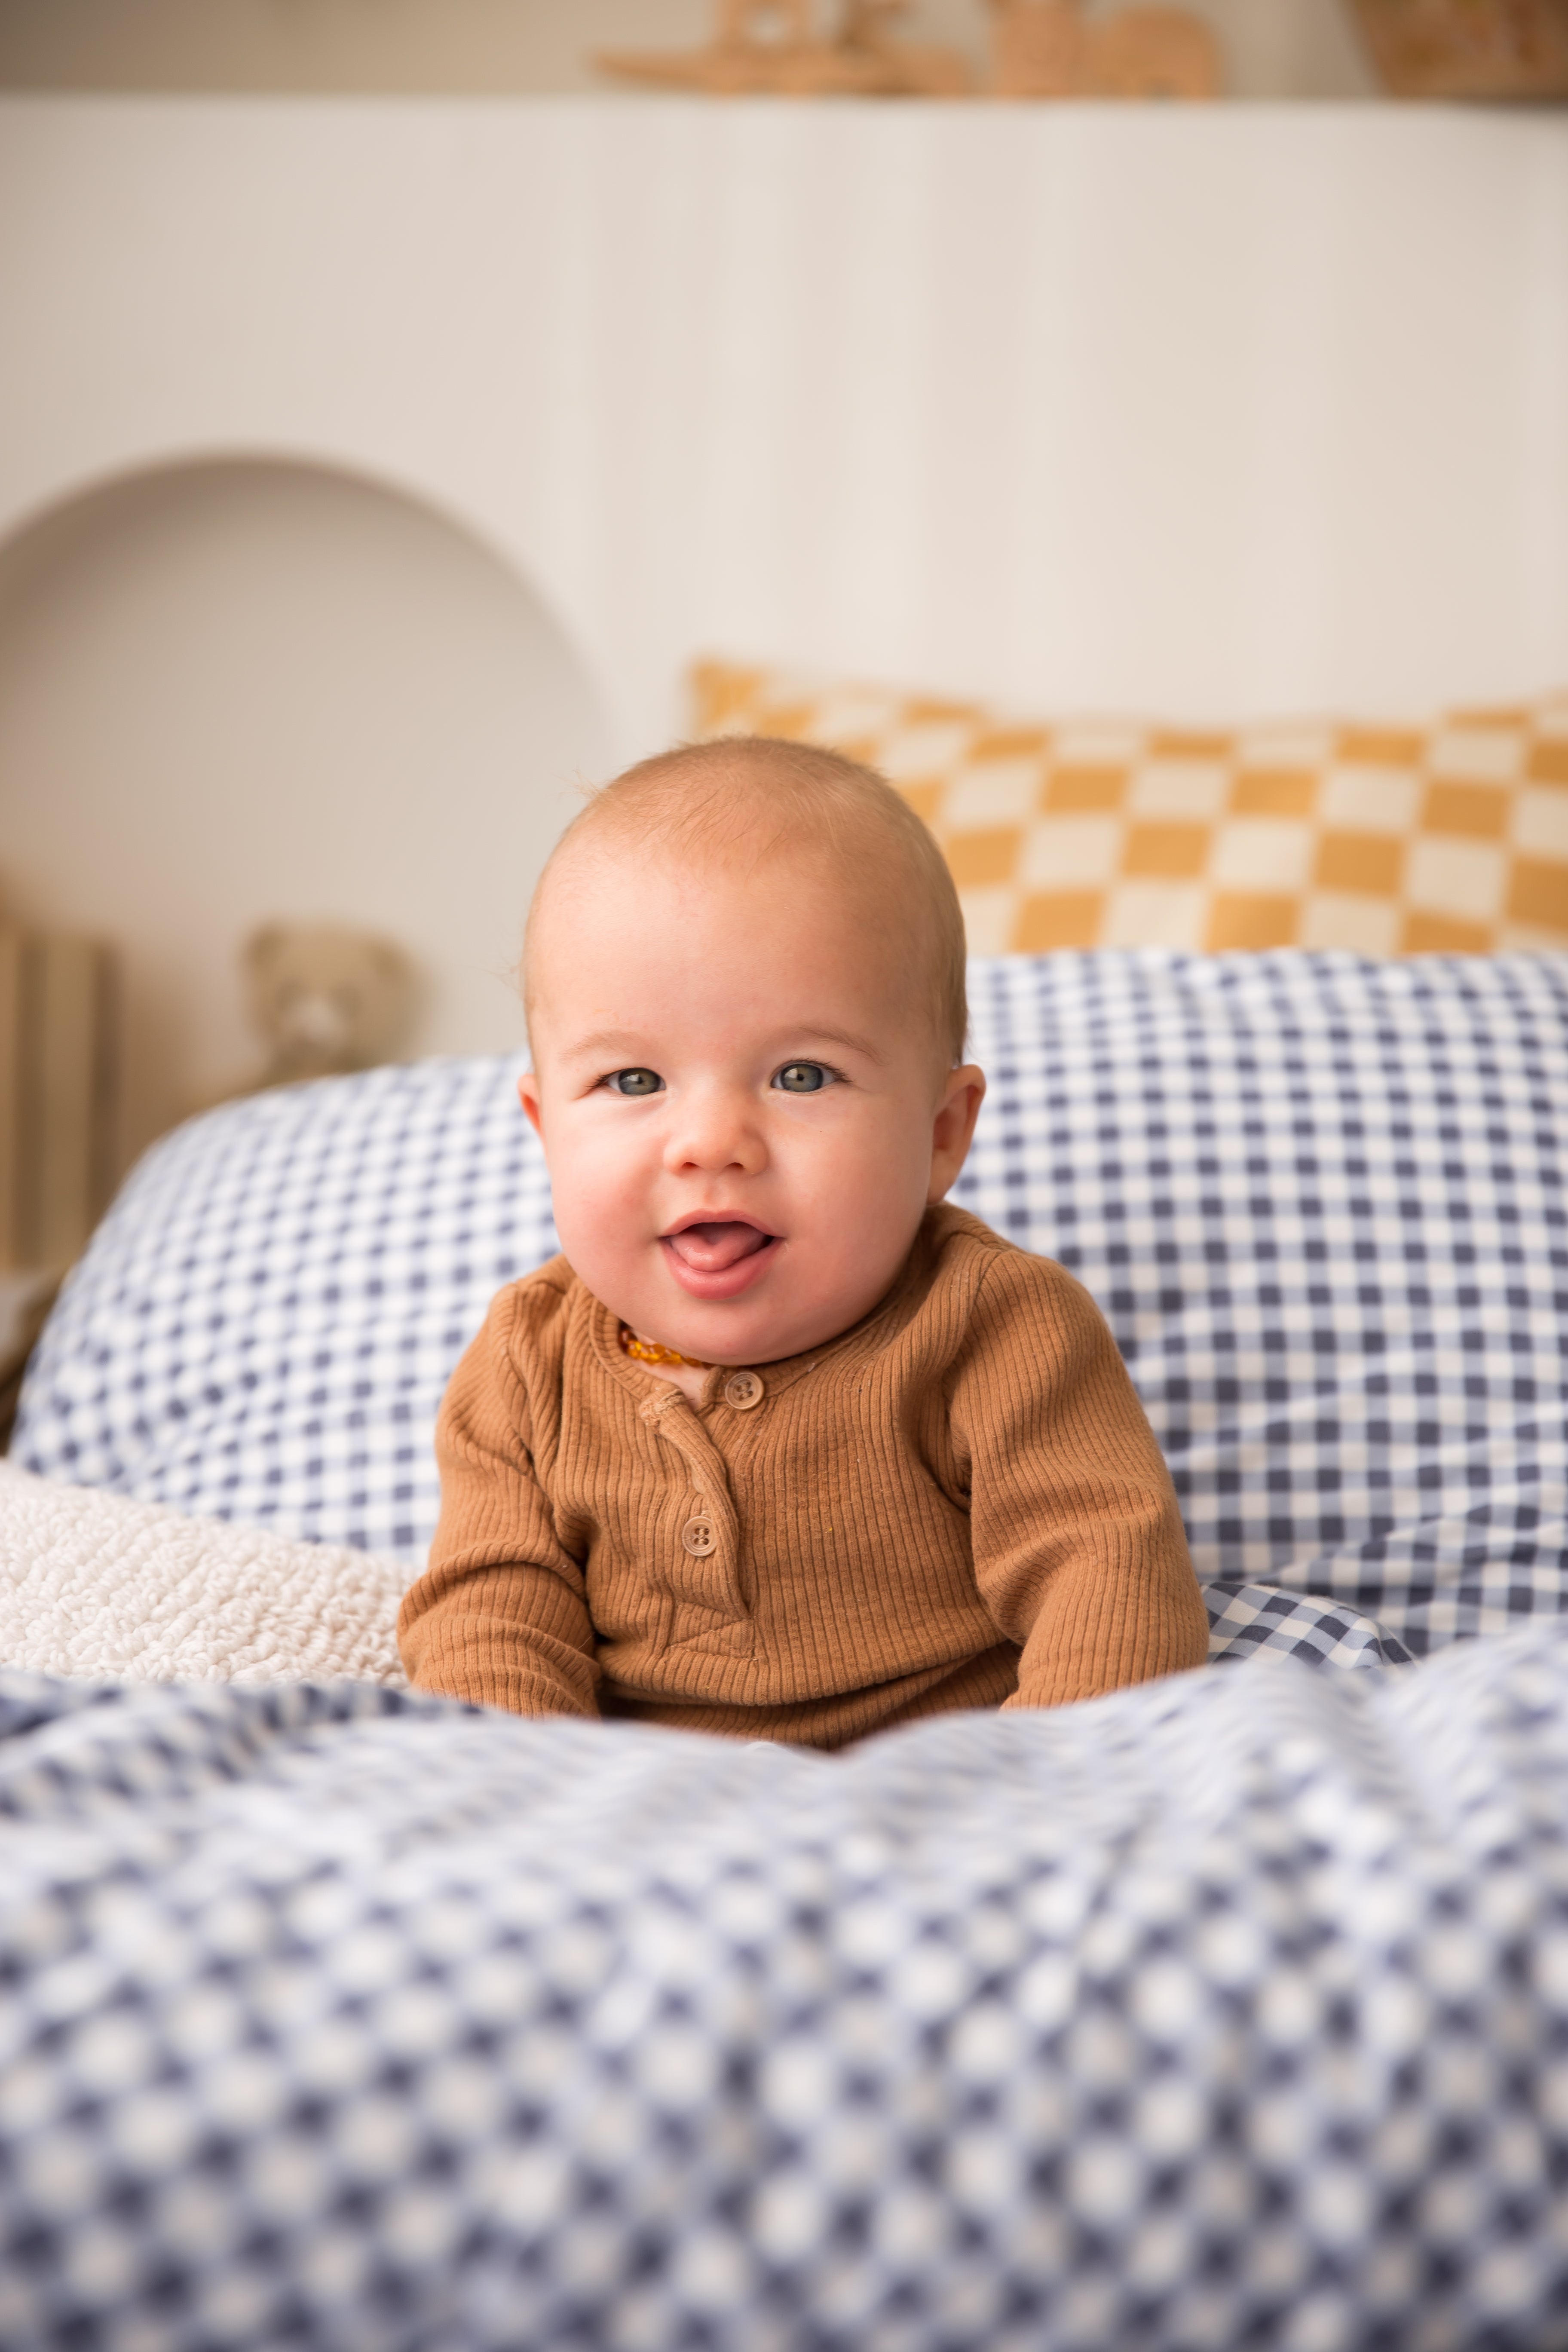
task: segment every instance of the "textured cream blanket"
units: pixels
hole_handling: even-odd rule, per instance
[[[352,1679],[403,1685],[394,1632],[398,1601],[412,1575],[407,1566],[345,1548],[313,1545],[43,1479],[0,1462],[0,1664],[65,1676],[131,1681]]]

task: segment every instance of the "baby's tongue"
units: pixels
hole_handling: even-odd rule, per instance
[[[721,1272],[763,1247],[770,1237],[750,1223],[739,1222],[714,1222],[696,1224],[666,1237],[668,1244],[684,1262],[699,1272]]]

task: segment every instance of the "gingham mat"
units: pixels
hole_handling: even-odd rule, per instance
[[[0,1675],[0,2344],[17,2352],[1560,2352],[1568,2336],[1568,1629],[1534,1628],[1388,1675],[1196,1674],[1050,1715],[955,1716],[831,1758],[616,1727],[473,1714],[362,1688],[91,1690]]]
[[[1072,1265],[1108,1313],[1175,1475],[1222,1649],[1286,1648],[1342,1663],[1385,1659],[1563,1606],[1568,1582],[1568,1246],[1562,1171],[1568,1084],[1568,958],[1422,959],[1382,966],[1342,954],[1218,957],[1110,951],[974,963],[974,1050],[992,1079],[973,1155],[954,1195],[1004,1232]],[[310,1538],[422,1559],[438,1504],[429,1437],[442,1386],[495,1288],[553,1250],[543,1163],[516,1105],[511,1061],[435,1062],[255,1098],[179,1131],[137,1171],[68,1287],[29,1378],[15,1453],[26,1468]]]

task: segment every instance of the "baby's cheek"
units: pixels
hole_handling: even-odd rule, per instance
[[[603,1147],[595,1138],[596,1147],[570,1160],[554,1181],[558,1224],[563,1219],[609,1246],[646,1213],[651,1195],[651,1176],[638,1155]]]

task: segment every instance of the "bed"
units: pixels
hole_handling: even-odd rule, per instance
[[[828,1757],[611,1725],[522,1722],[407,1693],[390,1622],[433,1525],[428,1432],[442,1382],[492,1289],[552,1250],[548,1186],[505,1059],[426,1064],[258,1097],[178,1130],[137,1170],[67,1287],[30,1367],[12,1460],[0,1470],[0,2344],[153,2351],[811,2348],[811,2352],[1560,2347],[1568,2342],[1568,1255],[1562,1163],[1568,1088],[1568,959],[1093,951],[975,962],[976,1047],[993,1087],[959,1198],[1017,1240],[1071,1264],[1108,1312],[1176,1476],[1214,1627],[1210,1668],[1047,1716],[955,1716]]]

